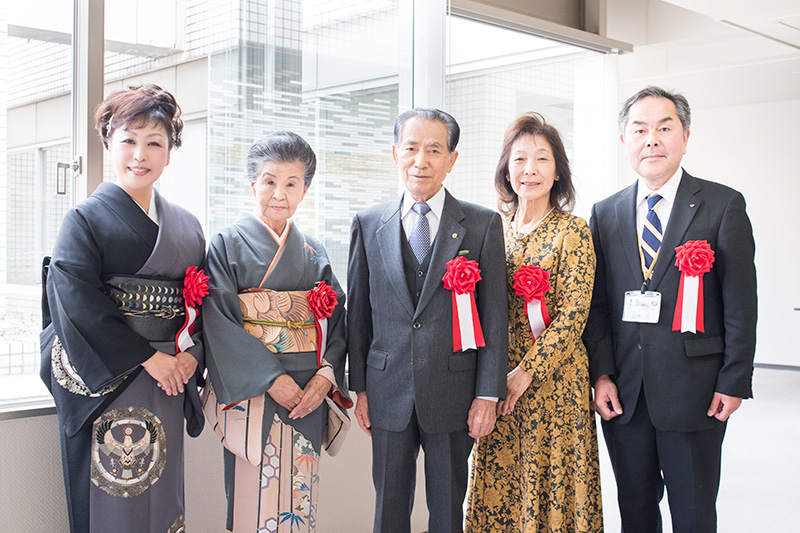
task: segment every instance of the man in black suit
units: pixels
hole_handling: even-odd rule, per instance
[[[590,225],[597,255],[597,268],[592,306],[584,337],[589,354],[596,409],[601,416],[604,435],[616,477],[623,532],[661,532],[660,502],[666,485],[674,532],[716,531],[716,500],[720,476],[721,447],[728,417],[740,406],[742,399],[751,397],[757,309],[753,235],[743,196],[731,188],[691,176],[679,166],[689,139],[690,109],[684,96],[649,86],[626,100],[618,119],[627,157],[639,177],[636,183],[593,206]],[[715,260],[699,273],[676,267],[676,248],[692,242]]]

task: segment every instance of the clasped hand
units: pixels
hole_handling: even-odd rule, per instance
[[[288,410],[290,419],[302,419],[320,406],[331,387],[331,383],[325,377],[318,375],[313,376],[302,390],[289,375],[283,374],[277,378],[267,392],[273,400]]]
[[[187,352],[180,352],[173,356],[157,350],[154,355],[141,365],[148,373],[151,377],[157,381],[158,385],[167,395],[174,396],[184,392],[184,386],[194,374],[197,367],[197,361],[192,355]]]

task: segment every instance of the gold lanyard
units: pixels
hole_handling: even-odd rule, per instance
[[[644,275],[644,280],[641,289],[641,293],[644,293],[647,287],[649,279],[650,279],[655,265],[660,253],[660,247],[653,258],[653,259],[649,268],[645,268],[645,261],[640,239],[639,252],[640,258],[642,271]]]

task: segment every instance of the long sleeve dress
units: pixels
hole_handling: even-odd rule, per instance
[[[103,182],[90,197],[66,213],[55,245],[47,279],[47,293],[52,322],[42,333],[42,378],[53,394],[58,413],[70,527],[73,533],[100,532],[182,531],[184,526],[183,444],[184,418],[189,435],[196,436],[202,431],[203,417],[194,376],[178,396],[167,396],[141,365],[159,350],[170,355],[176,353],[174,336],[184,321],[183,299],[177,300],[187,267],[201,264],[206,245],[201,226],[193,215],[153,192],[157,224],[117,185]],[[107,281],[114,276],[133,277],[141,281],[140,293],[150,294],[148,303],[131,303],[127,312],[109,297]],[[198,360],[198,371],[203,371],[203,349],[199,327],[192,337],[195,345],[187,350]],[[157,286],[154,278],[175,285],[168,294],[144,288]]]
[[[473,456],[467,517],[465,531],[473,533],[504,532],[551,532],[572,533],[599,532],[603,529],[596,429],[588,371],[588,357],[581,336],[588,315],[594,278],[595,260],[590,232],[585,220],[554,210],[542,223],[527,235],[516,233],[510,218],[504,218],[509,299],[509,372],[518,366],[533,376],[532,383],[519,399],[511,414],[499,417],[493,433],[478,440]],[[552,321],[534,343],[523,297],[515,295],[512,277],[522,265],[538,266],[549,273],[550,290],[545,294],[545,304]]]
[[[329,417],[326,402],[304,418],[292,420],[288,417],[289,411],[275,402],[267,392],[277,377],[287,373],[302,389],[317,372],[329,379],[341,395],[346,395],[344,368],[346,352],[345,295],[332,272],[326,252],[319,241],[303,233],[290,221],[282,235],[277,235],[252,213],[243,213],[236,222],[213,237],[207,255],[206,270],[210,277],[210,292],[202,307],[210,381],[219,402],[229,407],[226,422],[239,414],[248,418],[246,432],[258,431],[258,446],[255,454],[232,453],[227,445],[224,451],[225,482],[228,501],[227,530],[235,532],[314,532],[318,496],[319,458],[323,433]],[[289,320],[295,305],[304,306],[291,291],[308,291],[322,280],[338,292],[338,302],[327,322],[327,341],[322,368],[318,368],[317,354],[303,342],[303,330],[290,330],[272,320],[264,320],[261,324],[245,323],[244,305],[237,296],[242,291],[259,287],[271,290],[268,303],[255,303],[252,315],[264,316],[271,306],[282,310],[284,320]],[[219,427],[226,421],[218,421],[216,432],[228,440],[230,428]]]

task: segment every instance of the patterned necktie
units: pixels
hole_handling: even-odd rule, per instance
[[[409,243],[416,258],[418,263],[422,263],[430,248],[430,228],[426,213],[431,210],[426,202],[415,202],[411,208],[417,215],[416,222],[409,237]]]
[[[652,194],[647,197],[648,211],[643,229],[642,238],[642,249],[644,258],[645,268],[649,269],[660,248],[662,239],[662,226],[657,214],[654,210],[655,206],[663,199],[659,194]]]

